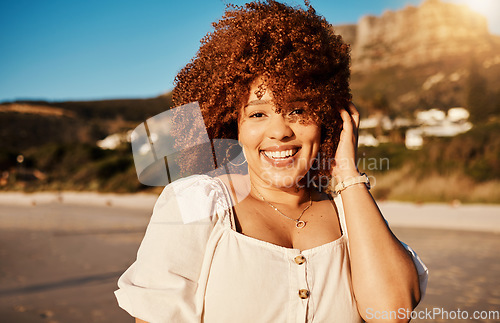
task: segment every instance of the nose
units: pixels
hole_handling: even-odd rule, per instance
[[[280,113],[274,113],[270,119],[268,126],[267,132],[269,138],[274,139],[281,140],[285,138],[292,137],[294,133],[290,125],[288,120]]]

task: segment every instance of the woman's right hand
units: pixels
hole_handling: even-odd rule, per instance
[[[334,166],[332,168],[332,175],[339,183],[350,177],[354,177],[359,176],[356,160],[359,122],[360,118],[359,113],[353,103],[351,102],[348,108],[340,110],[340,114],[343,121],[343,128],[340,135],[339,143],[336,149]]]

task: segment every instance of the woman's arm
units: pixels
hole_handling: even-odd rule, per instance
[[[147,322],[137,318],[135,318],[135,322],[138,323],[149,323]]]
[[[393,234],[387,225],[378,207],[367,188],[364,184],[357,184],[348,187],[340,193],[344,209],[349,240],[352,279],[354,292],[360,314],[366,321],[373,321],[373,313],[381,313],[380,316],[391,311],[396,313],[410,311],[417,305],[420,299],[420,294],[418,274],[412,259],[400,242]],[[359,122],[359,114],[352,103],[348,111],[343,110],[341,114],[343,121],[343,129],[335,158],[336,163],[331,174],[340,182],[359,175],[356,165],[357,133]],[[408,319],[403,319],[398,321],[408,321]]]

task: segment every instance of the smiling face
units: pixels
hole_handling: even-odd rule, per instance
[[[268,90],[264,90],[260,86],[263,82],[259,79],[251,84],[249,99],[247,103],[240,111],[238,137],[243,149],[248,163],[249,173],[254,182],[263,185],[281,188],[291,188],[296,186],[307,173],[319,151],[320,143],[320,127],[309,118],[307,107],[304,101],[297,100],[289,102],[278,114],[272,99],[272,93]]]

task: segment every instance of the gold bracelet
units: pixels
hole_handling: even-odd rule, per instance
[[[340,192],[344,190],[348,187],[357,184],[363,183],[368,187],[366,188],[370,189],[370,182],[368,176],[364,173],[363,173],[359,176],[349,178],[346,180],[341,182],[336,185],[334,190],[336,194],[340,194]]]

